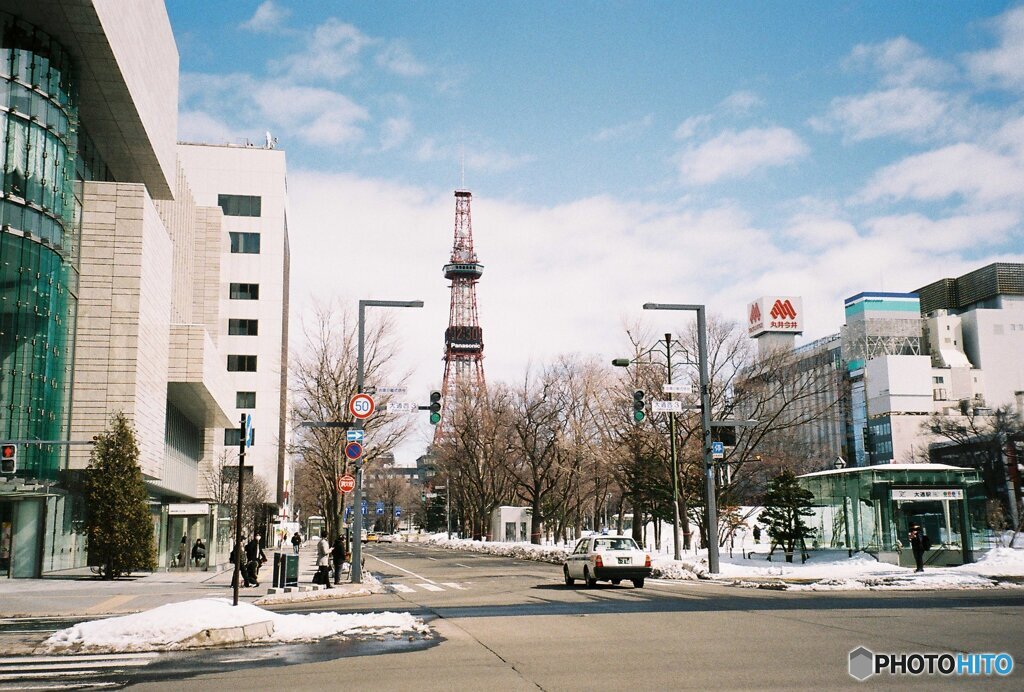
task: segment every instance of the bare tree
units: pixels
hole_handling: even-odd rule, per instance
[[[209,499],[216,503],[230,508],[233,516],[237,508],[238,480],[238,453],[229,449],[223,449],[210,468],[205,479],[209,494]],[[267,531],[267,527],[261,526],[266,506],[269,501],[270,489],[265,479],[257,474],[246,474],[243,483],[242,520],[243,534],[254,532],[258,530]]]
[[[341,428],[301,427],[302,423],[354,423],[347,405],[357,388],[357,320],[349,308],[320,305],[315,308],[312,324],[305,324],[305,349],[294,359],[292,392],[293,406],[293,422],[299,426],[293,451],[301,455],[303,471],[296,479],[296,484],[302,483],[305,487],[296,489],[301,497],[315,496],[313,504],[321,508],[330,536],[338,535],[343,524],[344,497],[337,489],[336,478],[353,470],[351,463],[344,460],[345,430]],[[398,348],[390,317],[384,313],[368,323],[364,340],[364,380],[367,385],[403,385],[409,373],[395,373],[393,361]],[[411,430],[412,418],[386,414],[388,396],[376,397],[377,413],[363,423],[368,442],[364,452],[364,462],[370,464],[390,452]]]

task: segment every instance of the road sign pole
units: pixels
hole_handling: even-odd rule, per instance
[[[674,560],[681,560],[680,543],[679,481],[677,462],[676,435],[675,412],[670,410],[669,416],[670,451],[672,475],[673,499],[673,528],[674,550]],[[672,337],[671,333],[665,334],[667,363],[667,383],[672,385],[672,363],[671,359]],[[671,390],[668,394],[669,401],[674,400]]]
[[[247,437],[249,418],[247,414],[241,414],[239,434],[240,432],[238,475],[237,480],[238,486],[236,512],[235,545],[231,548],[234,553],[234,567],[232,580],[233,590],[233,606],[238,606],[239,585],[242,556],[240,551],[242,538],[243,483],[244,482],[243,469],[247,443]]]

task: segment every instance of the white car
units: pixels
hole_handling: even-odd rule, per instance
[[[579,539],[575,548],[562,565],[565,584],[572,587],[576,579],[581,579],[589,586],[595,586],[598,580],[608,581],[616,585],[625,579],[631,580],[635,588],[642,588],[646,577],[650,576],[652,569],[650,555],[641,550],[631,537],[615,535],[595,535]]]
[[[395,541],[394,535],[390,534],[380,534],[377,539],[379,543],[391,543]]]

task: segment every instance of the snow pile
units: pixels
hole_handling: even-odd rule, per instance
[[[246,603],[233,606],[228,598],[211,598],[168,604],[151,610],[124,616],[84,622],[54,633],[40,647],[40,652],[123,652],[164,650],[182,648],[181,642],[207,629],[238,627],[270,621],[274,626],[272,635],[263,642],[285,642],[317,639],[336,635],[426,633],[430,630],[421,620],[408,613],[339,614],[335,612],[291,615],[277,614]]]
[[[572,550],[563,545],[537,545],[529,543],[518,543],[488,542],[465,539],[448,539],[444,533],[429,537],[428,542],[445,548],[537,561],[561,564]]]
[[[1024,576],[1024,550],[1017,548],[999,547],[991,550],[981,556],[977,562],[949,569],[975,574],[991,576]]]

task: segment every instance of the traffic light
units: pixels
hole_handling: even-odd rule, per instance
[[[5,442],[0,444],[0,473],[7,474],[12,474],[16,472],[17,468],[17,445]]]
[[[429,406],[430,416],[430,423],[433,425],[437,425],[441,419],[441,392],[436,390],[430,392],[430,402]]]
[[[642,390],[635,390],[633,397],[633,411],[634,409],[633,417],[636,422],[642,422],[645,418],[645,392]]]

